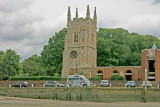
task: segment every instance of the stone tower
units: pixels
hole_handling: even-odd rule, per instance
[[[78,9],[76,9],[76,14],[75,18],[71,19],[71,14],[70,7],[68,7],[67,24],[67,34],[65,35],[65,39],[63,55],[63,64],[62,73],[62,77],[66,77],[70,74],[69,73],[70,68],[76,68],[93,67],[97,67],[97,55],[96,40],[96,36],[97,22],[96,7],[95,9],[93,19],[90,18],[90,14],[89,5],[87,7],[86,17],[84,18],[78,17]]]

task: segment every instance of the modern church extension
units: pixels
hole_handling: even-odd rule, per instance
[[[151,81],[160,81],[160,49],[157,49],[156,45],[154,44],[152,48],[153,49],[149,49],[141,50],[141,66],[121,66],[107,67],[109,66],[103,67],[97,67],[97,53],[96,40],[97,22],[97,18],[96,9],[95,7],[93,19],[91,18],[90,17],[90,13],[89,6],[87,6],[86,18],[79,17],[81,18],[78,17],[78,9],[76,9],[76,14],[75,18],[71,19],[71,14],[70,7],[68,7],[67,24],[67,34],[65,35],[65,39],[63,55],[63,61],[62,76],[65,77],[76,72],[81,73],[88,78],[99,76],[100,76],[104,79],[110,80],[111,76],[113,75],[117,75],[122,76],[127,80],[132,80],[136,81],[141,80],[145,80],[145,69],[147,69],[147,79]]]

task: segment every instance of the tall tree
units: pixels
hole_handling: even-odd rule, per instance
[[[63,58],[64,42],[64,38],[67,32],[67,30],[65,27],[64,29],[60,31],[51,37],[48,42],[48,45],[46,45],[43,47],[43,51],[41,53],[43,65],[46,67],[47,75],[51,75],[52,76],[56,73],[57,73],[61,74],[62,66]]]
[[[3,76],[14,76],[18,74],[19,72],[19,66],[20,56],[16,54],[17,53],[13,50],[10,49],[5,52],[6,53],[0,52],[0,58],[1,56],[0,61],[1,59],[0,64],[0,71]]]

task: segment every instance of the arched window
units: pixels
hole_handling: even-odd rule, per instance
[[[132,74],[131,70],[127,70],[125,74],[126,78],[126,80],[130,81],[131,79],[132,81]]]
[[[116,70],[115,69],[112,73],[112,75],[118,76],[118,71]]]
[[[97,76],[102,78],[100,79],[103,79],[103,72],[99,70],[97,73]]]

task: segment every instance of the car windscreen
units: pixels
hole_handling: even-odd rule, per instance
[[[86,82],[90,82],[87,78],[83,77],[81,78]]]
[[[133,81],[129,81],[126,83],[135,83]]]
[[[47,81],[46,83],[54,84],[53,83],[55,82],[51,81]]]
[[[151,82],[149,81],[147,81],[147,84],[151,84]],[[145,84],[145,81],[143,81],[143,84]]]
[[[108,83],[108,81],[101,81],[101,83]]]
[[[61,84],[55,81],[54,82],[54,83],[59,84]]]

